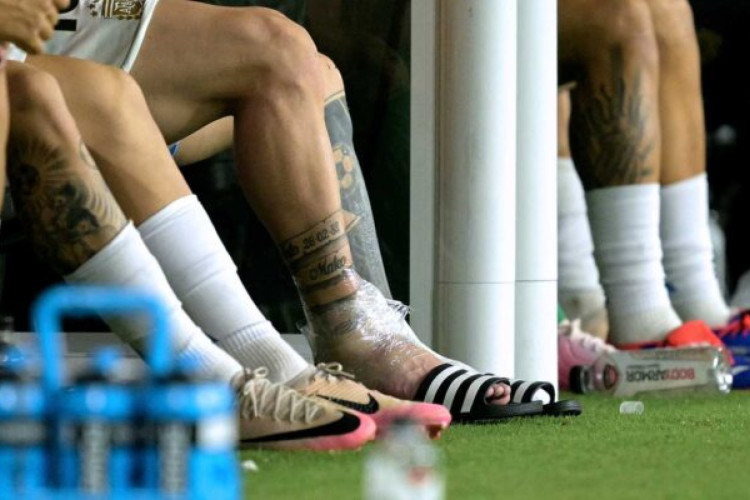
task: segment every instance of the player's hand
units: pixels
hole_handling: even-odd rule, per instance
[[[20,48],[32,54],[42,53],[44,41],[51,37],[58,19],[58,10],[68,6],[70,0],[0,0],[0,42],[12,42]]]

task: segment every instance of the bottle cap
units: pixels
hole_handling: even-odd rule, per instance
[[[575,393],[579,394],[583,394],[585,391],[584,386],[585,366],[575,365],[570,371],[569,376],[569,380],[570,390]]]
[[[644,410],[644,406],[643,402],[639,401],[623,401],[620,405],[619,410],[620,414],[630,414],[639,415],[643,414]]]

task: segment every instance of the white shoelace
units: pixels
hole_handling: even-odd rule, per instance
[[[336,362],[329,363],[320,363],[316,365],[316,369],[312,376],[313,380],[321,377],[325,380],[330,382],[333,381],[338,382],[342,378],[353,380],[356,378],[353,374],[343,371],[343,364]]]
[[[316,419],[322,410],[317,402],[284,385],[272,382],[266,378],[269,371],[265,368],[259,368],[245,371],[245,381],[239,392],[240,413],[244,418],[270,417],[277,421],[286,420],[293,423],[301,421],[307,424]]]

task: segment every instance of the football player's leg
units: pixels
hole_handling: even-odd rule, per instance
[[[204,119],[214,120],[210,113],[225,113],[234,116],[236,164],[240,182],[254,210],[265,223],[291,269],[316,333],[340,348],[328,352],[349,369],[358,369],[358,375],[368,385],[402,397],[412,397],[425,374],[443,361],[421,346],[400,341],[392,325],[378,330],[372,321],[381,312],[382,294],[377,297],[379,307],[372,307],[367,298],[372,286],[353,272],[354,258],[345,232],[349,218],[342,210],[333,153],[325,122],[325,79],[315,45],[304,30],[276,12],[260,9],[229,9],[173,0],[163,0],[157,9],[140,56],[133,69],[159,125],[168,139],[175,139],[205,124]],[[507,402],[506,386],[498,386],[490,396]],[[173,58],[172,54],[191,53],[191,59]],[[186,121],[193,124],[185,129],[174,126]]]
[[[11,115],[9,169],[14,198],[22,218],[29,230],[34,247],[46,262],[72,282],[127,286],[144,286],[161,297],[168,311],[174,330],[174,343],[180,357],[197,361],[203,369],[229,380],[241,370],[234,360],[212,344],[185,314],[157,263],[149,253],[139,235],[127,220],[112,196],[84,142],[55,79],[48,74],[24,64],[9,65],[9,76]],[[114,331],[139,351],[143,351],[149,326],[138,318],[108,319]]]
[[[272,381],[287,381],[309,366],[279,335],[254,304],[237,276],[236,269],[203,208],[186,184],[149,113],[141,91],[131,77],[119,70],[84,61],[46,56],[30,57],[29,62],[55,75],[67,97],[72,112],[79,122],[83,137],[100,166],[105,178],[128,216],[132,217],[151,252],[156,257],[190,318],[220,346],[248,368],[267,367]],[[81,83],[85,82],[91,89],[80,93]]]
[[[708,186],[706,175],[705,125],[701,90],[700,57],[692,10],[687,0],[648,0],[658,40],[660,77],[659,104],[662,140],[661,159],[661,213],[660,230],[664,255],[664,264],[672,303],[683,321],[700,319],[715,327],[723,326],[729,318],[731,312],[724,299],[714,270],[712,245],[710,236]]]
[[[578,86],[572,91],[571,140],[572,152],[585,189],[597,263],[607,298],[611,340],[617,344],[632,344],[661,340],[682,323],[671,305],[665,288],[659,234],[660,123],[658,110],[659,66],[658,48],[648,4],[644,0],[560,0],[560,69],[563,80],[574,79]]]
[[[568,135],[570,111],[570,102],[569,89],[560,89],[558,97],[558,166],[557,170],[558,198],[558,291],[559,301],[567,317],[581,320],[582,329],[604,339],[608,337],[608,323],[604,292],[600,283],[599,274],[593,254],[594,247],[588,219],[585,193],[571,156]]]

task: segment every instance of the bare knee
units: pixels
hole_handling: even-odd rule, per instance
[[[314,92],[322,96],[324,87],[324,76],[315,44],[306,30],[283,15],[273,10],[261,8],[248,8],[233,16],[229,24],[222,27],[228,31],[234,47],[247,47],[254,51],[253,59],[248,61],[246,70],[248,81],[253,84],[248,86],[248,90],[255,90],[263,93],[290,92]]]
[[[111,134],[115,128],[132,126],[129,121],[130,116],[147,112],[147,105],[140,87],[130,75],[118,68],[94,64],[90,64],[85,72],[88,83],[86,106],[87,113],[86,120],[95,123],[105,123]]]
[[[692,8],[687,0],[649,0],[649,5],[654,22],[656,37],[658,42],[660,53],[667,51],[673,52],[687,50],[695,51],[697,47],[697,39],[695,33],[694,17]]]
[[[15,64],[11,63],[8,67],[8,80],[10,112],[14,123],[21,117],[30,118],[37,120],[49,120],[52,116],[57,115],[59,110],[65,106],[61,90],[55,78],[44,72],[23,64]]]
[[[584,53],[585,63],[595,66],[602,63],[609,66],[613,53],[620,54],[625,64],[637,67],[640,71],[657,73],[659,52],[654,26],[648,4],[643,0],[597,0],[590,4],[591,10],[586,15],[590,24],[590,35],[585,46]]]

